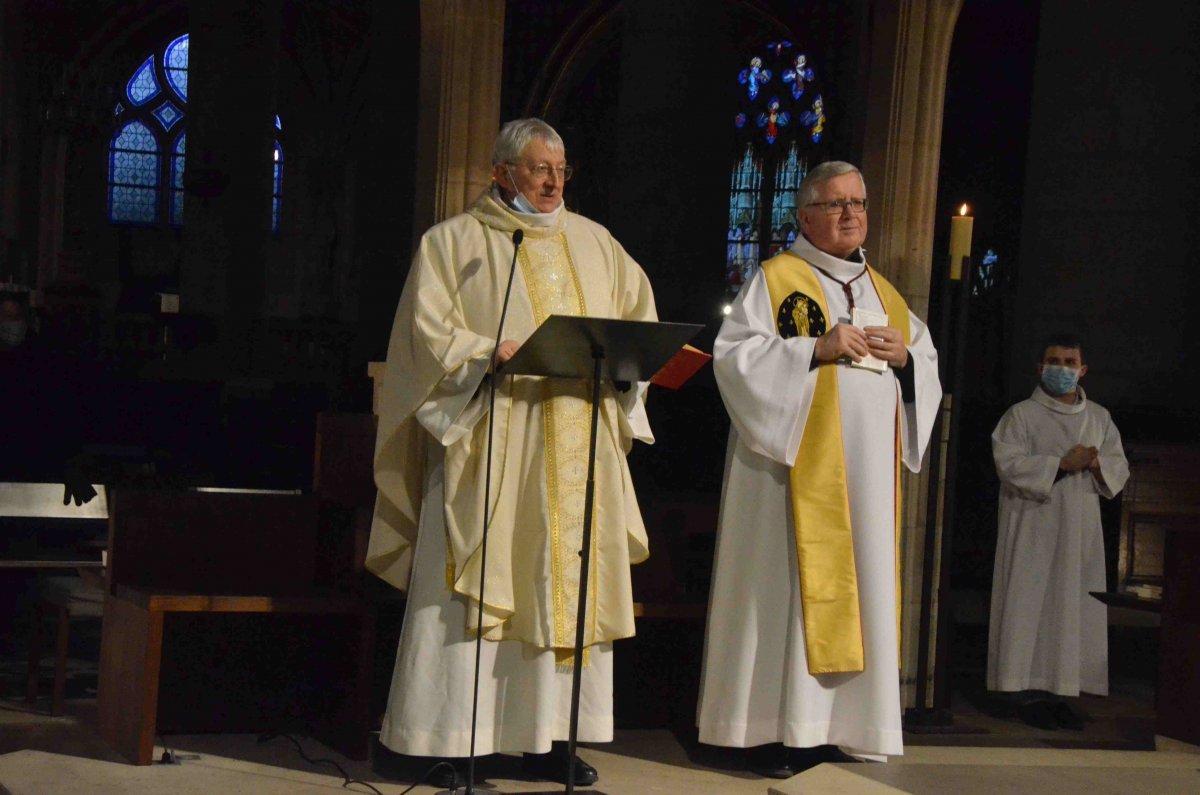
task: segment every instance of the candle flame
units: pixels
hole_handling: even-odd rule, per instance
[[[959,211],[959,216],[965,216],[968,211],[968,206],[964,203],[961,207]]]

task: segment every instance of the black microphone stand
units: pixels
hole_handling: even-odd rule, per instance
[[[483,611],[486,574],[488,532],[490,524],[489,506],[494,419],[494,408],[497,374],[496,370],[498,350],[501,340],[514,278],[519,249],[523,239],[523,229],[517,228],[512,235],[514,249],[495,341],[490,360],[487,460],[485,470],[485,491],[483,505],[483,534],[481,548],[480,583],[479,591],[471,721],[471,734],[467,776],[466,795],[473,795],[475,778],[475,748],[477,724],[478,698],[481,658]]]

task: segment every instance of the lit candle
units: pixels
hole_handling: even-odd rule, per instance
[[[968,208],[965,202],[961,207],[958,216],[952,216],[951,224],[949,273],[952,280],[961,280],[962,258],[970,257],[973,231],[973,217],[967,214]]]

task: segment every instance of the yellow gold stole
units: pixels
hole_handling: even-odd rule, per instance
[[[550,523],[550,555],[554,625],[553,644],[559,666],[573,665],[580,578],[579,555],[582,539],[591,419],[590,385],[586,382],[544,379],[543,411],[548,508]],[[526,234],[518,258],[533,308],[535,323],[539,326],[551,314],[586,316],[587,310],[582,287],[565,233],[549,236]],[[596,633],[598,540],[593,516],[585,636],[585,642],[590,644]],[[589,665],[590,650],[585,647],[583,665]]]
[[[852,535],[836,366],[817,366],[816,386],[790,480],[808,669],[811,674],[863,671],[865,663]],[[817,303],[830,329],[832,325],[827,302],[812,265],[797,255],[786,252],[762,263],[773,308],[777,313],[787,298],[797,291]],[[871,268],[868,273],[889,319],[889,324],[901,331],[906,346],[911,340],[907,305],[896,289]],[[900,410],[898,406],[895,428],[895,526],[897,573],[897,619],[899,623],[900,457]],[[802,334],[807,323],[797,323]]]

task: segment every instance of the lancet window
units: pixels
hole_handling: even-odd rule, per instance
[[[827,122],[819,81],[806,52],[789,40],[776,40],[748,56],[733,81],[738,107],[733,120],[738,142],[736,157],[731,170],[730,206],[725,280],[731,294],[752,277],[760,261],[789,248],[799,233],[795,194],[826,131]]]

